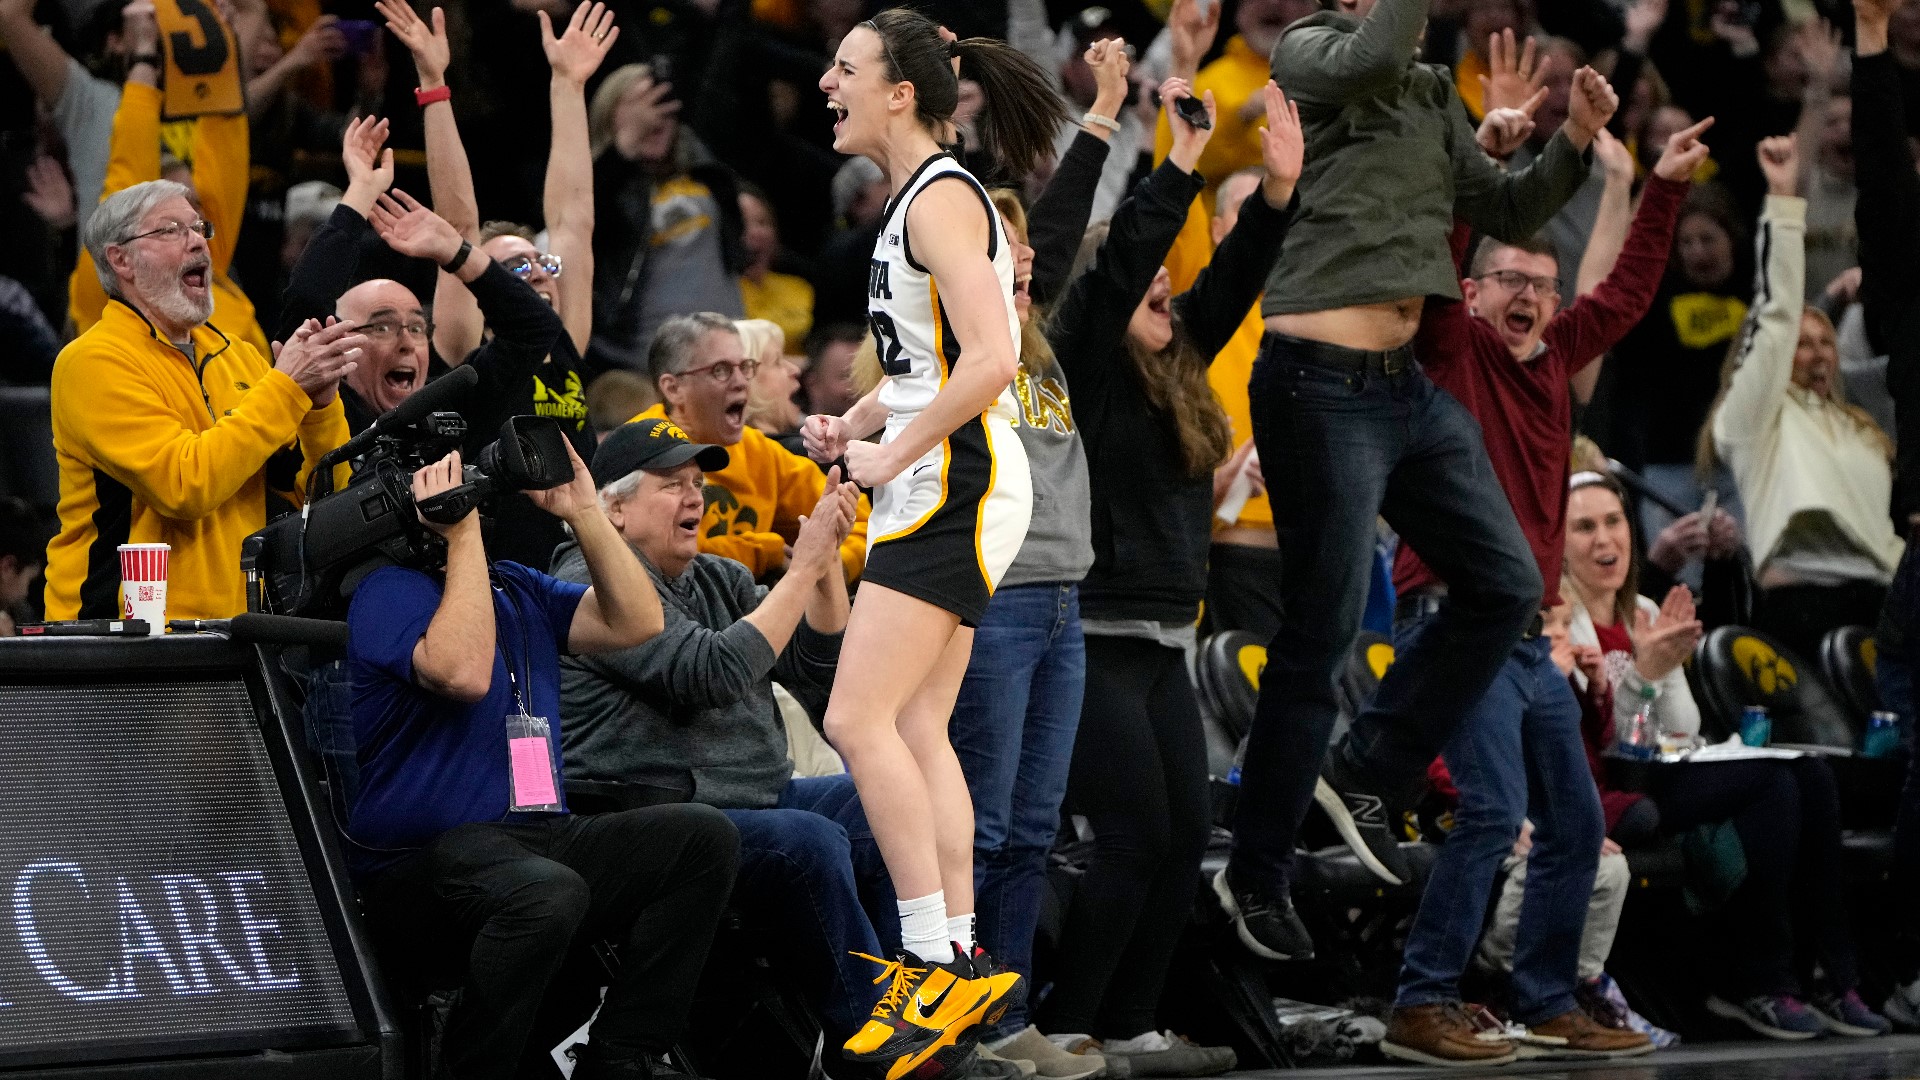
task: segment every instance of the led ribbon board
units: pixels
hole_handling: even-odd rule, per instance
[[[0,686],[0,1066],[349,1043],[357,1037],[351,1005],[243,681],[232,680]]]

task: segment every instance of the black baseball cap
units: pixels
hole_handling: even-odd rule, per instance
[[[697,462],[703,471],[711,472],[726,468],[730,460],[729,452],[722,446],[692,443],[679,426],[664,418],[647,418],[621,425],[596,449],[590,471],[596,487],[603,487],[638,470],[664,470],[676,468],[690,461]]]

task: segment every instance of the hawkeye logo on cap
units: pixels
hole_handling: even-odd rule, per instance
[[[666,435],[684,441],[691,441],[684,431],[670,420],[657,420],[649,433],[649,437],[656,438]]]

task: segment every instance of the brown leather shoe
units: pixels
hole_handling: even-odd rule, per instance
[[[1502,1065],[1516,1061],[1517,1054],[1512,1043],[1504,1039],[1492,1039],[1479,1037],[1460,1004],[1449,1002],[1393,1009],[1381,1050],[1387,1057],[1427,1065],[1461,1067]]]
[[[1532,1034],[1565,1040],[1565,1045],[1541,1049],[1526,1056],[1562,1058],[1623,1058],[1649,1053],[1655,1048],[1647,1035],[1640,1032],[1613,1028],[1600,1024],[1578,1007],[1565,1014],[1529,1027]]]

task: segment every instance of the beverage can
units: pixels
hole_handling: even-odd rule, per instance
[[[1898,713],[1883,710],[1871,713],[1862,744],[1862,755],[1872,758],[1879,758],[1891,755],[1900,743],[1900,726]]]
[[[1760,705],[1747,705],[1743,711],[1740,723],[1740,739],[1747,746],[1762,747],[1770,744],[1771,734],[1771,717],[1767,707]]]

